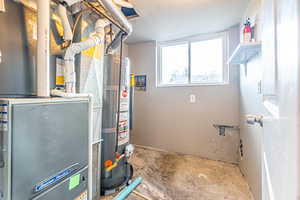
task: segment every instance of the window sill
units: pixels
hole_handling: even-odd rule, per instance
[[[196,87],[211,86],[224,86],[229,85],[229,82],[223,82],[221,83],[203,83],[195,84],[197,83],[193,84],[159,84],[155,87],[159,88],[163,88],[176,87]]]

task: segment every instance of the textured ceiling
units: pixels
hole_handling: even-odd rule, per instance
[[[132,35],[128,38],[127,43],[135,43],[145,41],[156,40],[160,41],[169,40],[185,37],[198,34],[221,31],[239,23],[248,4],[249,0],[131,0],[141,17],[130,21],[133,25],[134,31]]]

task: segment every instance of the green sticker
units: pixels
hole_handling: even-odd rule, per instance
[[[80,183],[80,174],[78,174],[70,178],[69,185],[69,190],[71,190],[78,186]]]

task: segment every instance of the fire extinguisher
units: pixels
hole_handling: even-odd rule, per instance
[[[252,38],[252,34],[251,25],[250,19],[249,17],[244,25],[243,34],[244,42],[251,42]]]

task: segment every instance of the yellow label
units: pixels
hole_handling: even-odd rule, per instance
[[[82,54],[88,57],[94,58],[99,60],[102,59],[104,51],[103,44],[99,44],[101,45],[98,45],[89,49],[86,50],[82,52]],[[87,39],[87,38],[83,38],[82,41],[88,40]]]
[[[57,15],[53,14],[52,13],[52,18],[55,22],[58,33],[61,37],[62,35],[63,37],[64,31],[61,20],[60,19]]]
[[[134,74],[131,74],[130,77],[130,86],[133,87],[135,86],[135,78]]]
[[[64,77],[64,76],[56,76],[56,85],[64,85],[64,80],[65,82]]]

